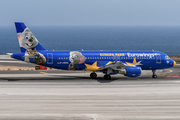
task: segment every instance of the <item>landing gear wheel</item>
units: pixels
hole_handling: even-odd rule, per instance
[[[104,75],[104,79],[109,80],[111,79],[111,76],[109,75]]]
[[[92,73],[91,72],[90,77],[93,79],[97,78],[97,74],[96,73]]]
[[[157,78],[157,76],[155,72],[157,70],[152,70],[153,73],[152,78]]]
[[[152,78],[157,78],[157,75],[152,75]]]

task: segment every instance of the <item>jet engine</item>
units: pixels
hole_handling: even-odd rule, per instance
[[[141,75],[141,67],[137,67],[139,66],[135,67],[127,67],[121,70],[119,70],[119,74],[124,74],[125,76],[132,77],[137,77]]]

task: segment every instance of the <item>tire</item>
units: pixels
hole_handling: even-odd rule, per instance
[[[110,80],[111,78],[111,76],[109,75],[104,75],[104,79],[106,80]]]
[[[92,73],[91,72],[90,77],[93,79],[97,78],[97,74],[96,73]]]
[[[157,75],[152,75],[152,78],[157,78]]]

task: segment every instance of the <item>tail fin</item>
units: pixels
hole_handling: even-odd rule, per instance
[[[39,42],[29,29],[23,22],[15,22],[16,29],[19,43],[21,51],[22,52],[23,52],[36,49],[37,51],[41,51],[46,50]]]

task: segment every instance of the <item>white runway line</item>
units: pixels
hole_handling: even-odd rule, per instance
[[[0,61],[1,62],[2,62],[5,63],[3,62],[10,63],[26,63],[28,62],[20,61]]]

